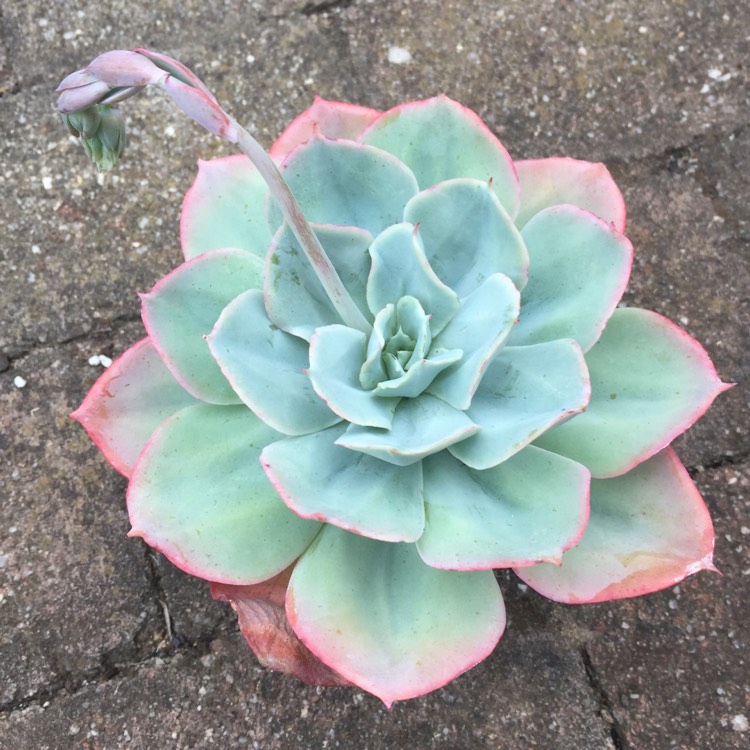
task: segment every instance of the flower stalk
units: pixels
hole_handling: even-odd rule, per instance
[[[299,242],[326,294],[346,325],[369,334],[372,328],[350,295],[277,166],[256,139],[223,110],[211,93],[194,73],[181,63],[166,56],[145,50],[108,52],[96,58],[89,67],[66,77],[57,89],[59,93],[58,108],[71,132],[79,137],[89,157],[101,170],[110,170],[117,163],[125,142],[124,125],[112,105],[134,96],[149,85],[156,85],[167,93],[186,115],[210,132],[235,145],[251,160],[268,186],[291,230]],[[116,139],[104,127],[96,129],[76,127],[76,123],[91,121],[116,124]]]

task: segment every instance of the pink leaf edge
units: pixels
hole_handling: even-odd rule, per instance
[[[350,682],[315,656],[296,635],[287,618],[285,610],[285,597],[294,564],[271,579],[254,585],[240,586],[211,582],[211,594],[217,600],[229,602],[237,615],[241,632],[260,663],[269,669],[292,675],[309,684],[327,686],[352,686]]]
[[[367,126],[380,115],[379,111],[367,107],[335,101],[329,101],[316,96],[312,105],[291,122],[269,149],[270,156],[276,160],[282,160],[298,146],[310,140],[316,132],[329,139],[337,139],[356,140]]]

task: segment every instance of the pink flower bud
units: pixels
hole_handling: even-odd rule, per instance
[[[144,86],[157,83],[164,77],[164,72],[142,55],[132,51],[115,50],[102,54],[93,60],[86,70],[111,87],[121,87]]]
[[[58,111],[62,114],[67,114],[85,109],[90,106],[100,101],[102,97],[110,91],[110,85],[102,81],[94,79],[92,83],[62,90],[57,102]]]

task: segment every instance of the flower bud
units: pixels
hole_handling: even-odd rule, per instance
[[[87,155],[100,171],[110,170],[116,165],[126,143],[124,121],[119,111],[112,107],[105,105],[93,105],[87,109],[69,114],[63,115],[63,119],[70,132],[80,139]]]

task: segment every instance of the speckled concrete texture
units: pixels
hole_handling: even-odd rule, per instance
[[[198,0],[55,2],[0,0],[0,191],[0,487],[0,749],[71,750],[258,748],[262,750],[438,748],[453,750],[691,750],[744,748],[750,738],[749,583],[750,503],[749,443],[750,240],[750,4],[731,0],[521,0],[464,2],[439,0]],[[130,140],[123,163],[113,173],[97,176],[58,122],[51,91],[63,76],[109,48],[156,48],[182,59],[204,78],[221,101],[266,144],[317,94],[380,108],[442,92],[478,111],[517,158],[562,154],[606,162],[624,191],[636,259],[626,300],[664,313],[702,341],[725,381],[738,382],[676,446],[703,491],[717,526],[716,562],[724,576],[702,573],[676,588],[636,600],[570,608],[542,599],[505,572],[499,576],[509,609],[509,630],[490,659],[434,694],[385,710],[377,700],[356,690],[315,688],[261,669],[243,642],[228,606],[212,601],[206,587],[126,535],[125,481],[105,463],[78,425],[67,418],[101,371],[91,355],[116,356],[142,336],[137,295],[179,262],[178,223],[181,199],[195,172],[195,161],[231,151],[176,114],[166,99],[150,92],[124,105]]]

